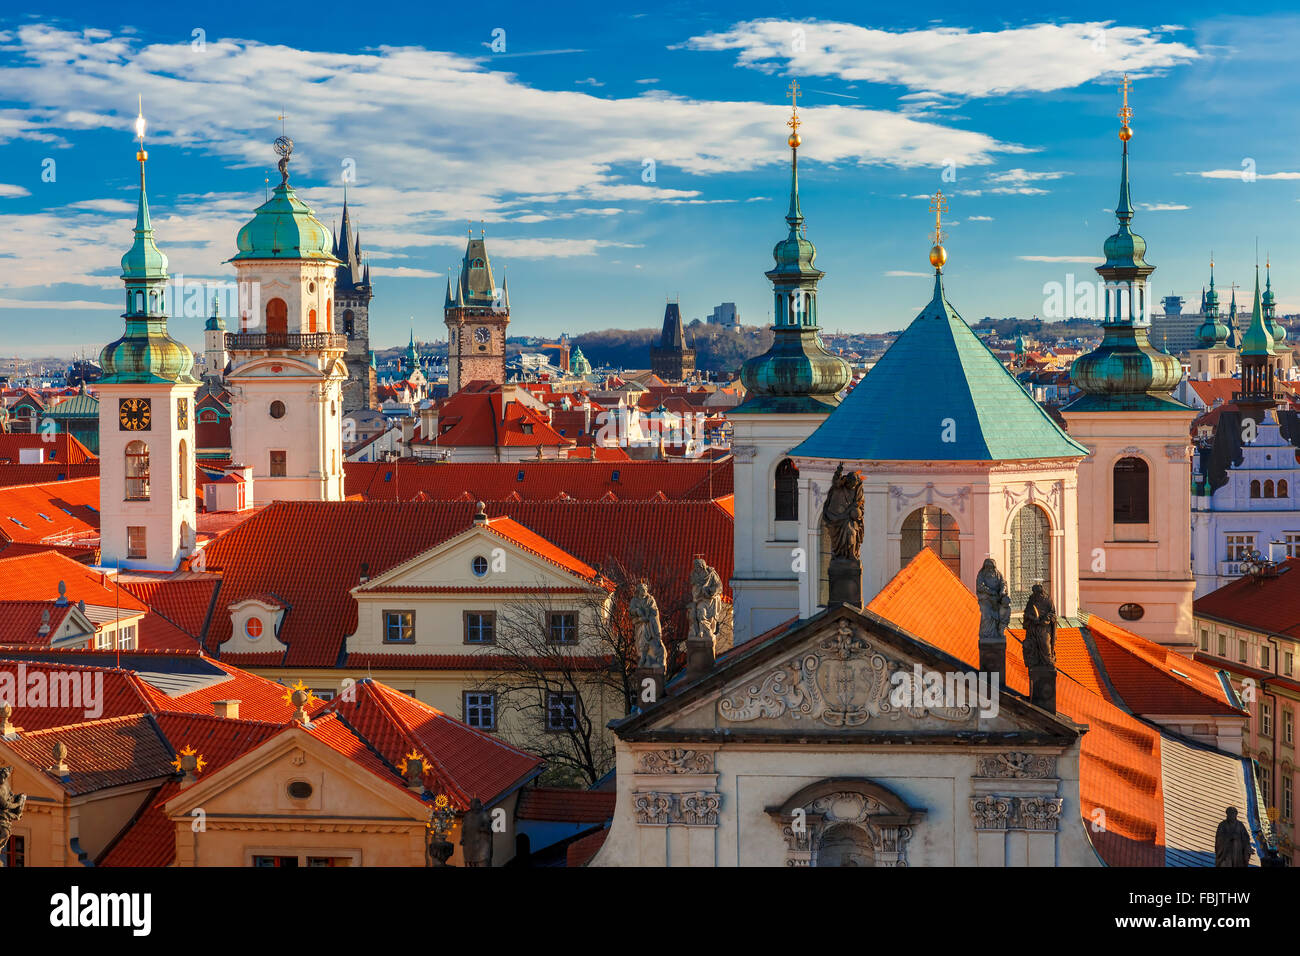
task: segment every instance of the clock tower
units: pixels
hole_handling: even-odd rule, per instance
[[[232,459],[253,469],[256,500],[343,500],[343,385],[348,379],[348,336],[336,331],[334,313],[335,287],[340,261],[334,254],[331,233],[296,195],[287,178],[293,143],[283,135],[275,141],[282,181],[237,235],[238,252],[233,258],[242,295],[238,330],[225,337],[231,364],[226,380],[232,395]]]
[[[510,317],[508,287],[496,288],[483,236],[476,240],[470,234],[460,273],[454,287],[449,274],[444,312],[448,335],[448,394],[454,394],[472,381],[486,381],[499,385],[505,383],[505,339]]]
[[[106,566],[171,571],[194,549],[195,537],[194,399],[199,382],[192,374],[194,354],[168,334],[166,310],[167,260],[154,241],[145,188],[144,118],[138,119],[140,185],[133,245],[121,260],[126,291],[125,334],[101,351],[102,378],[99,385],[101,563]]]

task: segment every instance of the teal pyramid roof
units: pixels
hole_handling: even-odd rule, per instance
[[[941,275],[936,273],[933,299],[861,381],[808,439],[792,451],[793,456],[846,460],[929,461],[990,461],[1086,456],[1088,449],[1069,438],[950,306],[944,295]]]

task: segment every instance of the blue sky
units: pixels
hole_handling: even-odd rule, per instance
[[[950,197],[948,294],[965,318],[1042,313],[1045,283],[1091,278],[1118,194],[1118,74],[1132,74],[1134,227],[1148,240],[1156,293],[1198,297],[1212,249],[1221,286],[1250,283],[1256,247],[1270,255],[1282,313],[1300,311],[1296,201],[1300,197],[1299,110],[1290,89],[1300,16],[1280,4],[1253,4],[1247,17],[1205,3],[1145,4],[1128,19],[1108,21],[1070,9],[1000,7],[996,20],[961,5],[929,4],[924,18],[897,4],[876,9],[859,3],[586,5],[312,5],[310,15],[237,0],[195,12],[154,4],[135,13],[100,4],[67,4],[51,14],[5,14],[0,33],[0,355],[92,352],[120,333],[118,259],[130,242],[136,174],[132,130],[138,94],[149,122],[149,193],[159,244],[186,279],[229,279],[236,232],[262,198],[282,108],[296,148],[292,182],[328,225],[340,213],[344,164],[356,171],[348,194],[374,274],[373,345],[404,343],[413,316],[417,339],[439,338],[445,271],[460,259],[467,220],[483,220],[498,273],[508,264],[514,332],[530,335],[659,324],[665,296],[678,295],[688,319],[735,300],[746,323],[768,320],[771,247],[783,234],[788,178],[786,86],[800,79],[802,202],[824,279],[819,313],[825,329],[877,331],[903,327],[929,298],[927,195],[941,186]],[[172,328],[185,341],[201,343],[201,320],[177,317]]]

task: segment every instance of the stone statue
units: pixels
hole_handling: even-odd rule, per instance
[[[1055,668],[1055,637],[1057,620],[1054,607],[1045,593],[1041,584],[1035,584],[1025,608],[1023,621],[1026,634],[1024,645],[1024,660],[1027,668],[1042,667]]]
[[[1248,867],[1251,855],[1251,845],[1249,833],[1244,825],[1237,818],[1238,810],[1230,805],[1226,810],[1226,818],[1218,824],[1215,836],[1215,866],[1233,868]]]
[[[992,557],[986,557],[976,579],[976,592],[981,614],[979,637],[980,641],[1001,641],[1010,622],[1011,608],[1007,583]]]
[[[490,867],[492,863],[492,838],[491,815],[483,806],[479,797],[474,797],[462,820],[462,833],[461,844],[464,867]]]
[[[666,652],[664,647],[657,603],[651,594],[646,582],[642,580],[635,596],[629,603],[629,611],[634,621],[640,669],[663,671],[666,665]]]
[[[4,852],[10,837],[12,829],[24,813],[27,798],[25,794],[13,794],[10,783],[13,767],[0,767],[0,866],[3,866]]]
[[[711,646],[715,640],[722,608],[722,582],[716,571],[706,563],[702,557],[696,557],[690,577],[691,598],[688,641],[707,641]]]
[[[836,467],[822,512],[822,521],[831,534],[832,557],[859,562],[864,523],[864,495],[861,477],[854,472],[845,473],[842,462]]]

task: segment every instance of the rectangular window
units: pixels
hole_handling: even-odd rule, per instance
[[[4,852],[5,867],[25,867],[25,836],[11,836]]]
[[[137,643],[137,630],[136,625],[132,624],[122,628],[119,633],[118,648],[125,650],[132,650],[136,649]]]
[[[336,691],[332,689],[312,689],[311,693],[319,699],[325,701],[333,700],[336,695]]]
[[[1244,664],[1247,660],[1248,646],[1246,641],[1243,639],[1239,639],[1238,644],[1238,661]]]
[[[1293,778],[1285,775],[1282,779],[1282,803],[1281,808],[1283,820],[1291,821],[1293,818],[1293,791],[1294,787],[1293,782]]]
[[[299,861],[297,856],[281,856],[259,855],[253,857],[253,867],[276,867],[295,868],[299,866]]]
[[[1287,533],[1284,537],[1286,548],[1286,555],[1289,557],[1300,557],[1300,533]]]
[[[397,611],[385,610],[383,614],[384,618],[384,643],[413,643],[415,639],[414,622],[414,611],[405,610]]]
[[[495,612],[487,611],[467,611],[464,615],[464,639],[466,644],[495,644]]]
[[[127,526],[127,559],[147,559],[146,530],[145,526]]]
[[[1272,800],[1271,779],[1269,768],[1263,764],[1258,764],[1259,772],[1259,780],[1260,788],[1264,796],[1265,804],[1270,805]]]
[[[1282,673],[1287,676],[1292,676],[1293,672],[1293,668],[1294,656],[1293,652],[1286,651],[1281,653],[1282,665]]]
[[[1217,640],[1217,656],[1221,657],[1225,657],[1227,652],[1226,647],[1226,637],[1223,633],[1219,633]]]
[[[550,630],[549,639],[552,643],[563,644],[573,644],[577,642],[577,614],[573,612],[551,612],[550,617]]]
[[[575,692],[548,692],[547,697],[546,730],[553,732],[571,731],[577,728],[577,697]]]
[[[1267,670],[1270,666],[1270,648],[1267,644],[1260,647],[1260,667]]]
[[[464,716],[464,721],[468,726],[485,731],[496,731],[495,693],[485,692],[464,692],[463,698]]]
[[[1282,711],[1283,723],[1283,736],[1284,740],[1288,745],[1293,743],[1294,735],[1294,713],[1292,709],[1288,707]]]
[[[1207,629],[1202,629],[1200,633],[1200,646],[1202,651],[1209,652],[1210,646],[1209,633]]]
[[[1231,562],[1241,561],[1247,558],[1255,548],[1255,534],[1227,534],[1226,538],[1227,560]]]
[[[1260,736],[1271,737],[1273,732],[1272,723],[1272,708],[1270,702],[1262,701],[1260,711]]]
[[[352,866],[352,860],[348,857],[307,857],[307,867],[348,867]]]
[[[285,477],[287,473],[286,451],[282,450],[272,450],[269,452],[270,460],[270,468],[269,473],[270,477]]]

